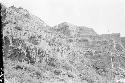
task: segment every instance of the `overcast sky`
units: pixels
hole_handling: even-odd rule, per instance
[[[33,14],[39,17],[49,25],[52,26],[56,25],[62,22],[68,22],[76,25],[85,26],[91,28],[93,28],[98,34],[113,33],[121,33],[121,36],[125,36],[125,0],[0,0],[3,3],[8,7],[13,5],[17,7],[22,7],[25,9],[26,9]]]

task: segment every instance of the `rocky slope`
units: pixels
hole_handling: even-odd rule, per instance
[[[124,81],[125,77],[125,39],[124,37],[120,37],[120,33],[106,34],[98,35],[92,28],[88,28],[83,26],[79,26],[64,22],[52,27],[47,25],[46,23],[37,17],[31,14],[26,10],[22,8],[17,8],[13,6],[6,8],[6,7],[2,5],[2,14],[1,12],[2,19],[3,41],[3,51],[4,73],[4,78],[12,83],[118,83]]]

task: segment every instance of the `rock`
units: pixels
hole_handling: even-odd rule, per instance
[[[59,26],[54,26],[59,28],[56,29],[57,32],[63,33],[62,34],[67,36],[71,36],[71,33],[69,32],[71,32],[69,27],[70,27],[68,23],[66,22],[62,23],[57,25]]]
[[[81,26],[77,28],[76,27],[77,36],[81,36],[90,35],[94,36],[98,35],[92,28],[84,27],[85,26]]]
[[[112,73],[113,69],[117,69],[118,67],[122,68],[124,69],[125,67],[124,63],[125,63],[124,57],[125,43],[125,39],[124,37],[120,37],[120,33],[106,34],[99,35],[91,28],[90,28],[83,26],[79,26],[66,22],[64,22],[52,27],[47,25],[46,23],[36,16],[35,16],[31,14],[26,10],[20,7],[21,8],[17,8],[13,6],[7,8],[3,6],[2,7],[2,22],[4,26],[2,26],[4,35],[3,38],[3,50],[4,54],[12,63],[16,62],[20,65],[20,64],[24,64],[26,66],[31,66],[31,71],[29,68],[27,71],[33,74],[28,74],[26,75],[30,77],[30,79],[34,78],[32,79],[42,78],[39,76],[43,75],[42,82],[49,79],[55,80],[58,78],[52,78],[52,72],[55,76],[59,76],[58,80],[62,78],[63,77],[64,79],[69,78],[75,79],[80,78],[77,80],[86,80],[86,82],[91,83],[107,83],[108,78],[113,78],[116,76]],[[63,74],[62,77],[59,77],[62,72],[59,70],[64,70],[66,73]],[[20,66],[14,68],[20,69],[24,72],[25,69],[22,69],[21,66]],[[49,72],[50,73],[44,76],[45,72]],[[105,79],[106,81],[102,81],[102,79]],[[14,70],[15,73],[18,70]],[[40,71],[41,72],[36,72],[36,71]],[[119,66],[117,67],[113,67],[115,66]],[[71,74],[68,73],[70,72]],[[22,75],[24,74],[23,72]]]

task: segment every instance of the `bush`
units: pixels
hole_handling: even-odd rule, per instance
[[[23,53],[21,49],[17,48],[13,48],[12,50],[11,48],[11,53],[9,57],[7,57],[14,61],[16,60],[21,61],[22,58],[23,60],[22,56],[23,57],[25,53]]]
[[[9,47],[10,43],[11,44],[10,40],[8,36],[4,36],[3,39],[3,45],[7,47]]]
[[[125,37],[122,37],[121,39],[121,43],[124,48],[125,48]]]
[[[30,36],[28,40],[28,41],[34,45],[36,45],[40,44],[41,40],[41,38],[34,35],[32,36]]]
[[[62,71],[60,70],[54,70],[54,75],[60,75]]]
[[[57,59],[50,57],[49,56],[46,60],[47,65],[51,66],[52,67],[56,67],[56,62],[55,64],[56,60]]]
[[[25,60],[30,64],[35,64],[35,59],[31,54],[31,48],[29,47],[27,47],[26,51],[26,55]]]
[[[105,68],[106,66],[105,62],[101,60],[98,60],[93,62],[93,67],[96,69]]]
[[[1,18],[2,23],[3,23],[6,17],[6,10],[7,8],[3,5],[1,3],[1,12],[2,20]]]
[[[38,48],[38,50],[37,55],[41,57],[45,57],[46,53],[42,48]]]
[[[123,47],[119,44],[117,43],[115,44],[115,48],[118,52],[122,52],[123,51]]]
[[[90,51],[86,51],[84,55],[85,55],[86,58],[90,58],[90,59],[94,56],[92,50],[88,50]]]
[[[3,50],[2,48],[3,52],[3,56],[6,57],[7,57],[9,53],[10,45],[11,44],[10,40],[8,36],[4,36],[3,39]]]
[[[15,47],[19,47],[21,45],[22,41],[22,40],[18,38],[13,38],[12,36],[12,45],[17,46]]]

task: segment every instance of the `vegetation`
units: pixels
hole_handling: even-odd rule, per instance
[[[125,39],[123,36],[121,39],[119,34],[108,34],[98,35],[93,29],[85,27],[81,27],[73,25],[69,23],[65,22],[53,27],[49,26],[37,17],[33,15],[29,14],[30,13],[26,10],[22,8],[17,8],[13,6],[8,8],[2,6],[2,21],[3,27],[2,25],[3,35],[3,52],[4,58],[6,57],[4,64],[5,66],[5,74],[6,72],[5,78],[9,77],[17,79],[17,77],[19,82],[22,83],[28,83],[26,82],[35,83],[49,83],[46,80],[50,82],[59,80],[62,82],[69,83],[70,80],[73,83],[82,83],[85,81],[88,83],[110,83],[114,83],[115,79],[120,78],[120,77],[125,78]]]

